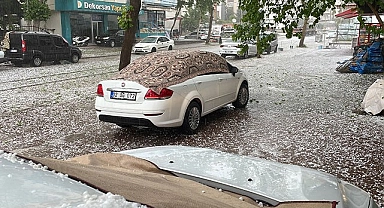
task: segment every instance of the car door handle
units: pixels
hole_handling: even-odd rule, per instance
[[[225,79],[222,78],[217,79],[219,80],[219,82],[223,81]]]
[[[197,84],[202,84],[202,81],[198,81],[198,82],[195,83]]]

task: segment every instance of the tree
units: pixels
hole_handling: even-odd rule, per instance
[[[47,4],[47,0],[27,0],[24,5],[23,3],[24,16],[25,20],[29,21],[33,21],[33,26],[40,28],[40,22],[43,21],[47,21],[50,17],[51,13],[49,8]]]
[[[365,28],[370,32],[377,35],[382,34],[384,33],[384,26],[383,21],[379,13],[383,13],[384,9],[384,3],[383,1],[371,0],[356,0],[354,1],[349,1],[357,4],[359,14],[358,19],[360,23],[360,27]],[[365,19],[361,15],[365,13],[370,13],[374,15],[378,21],[381,26],[381,27],[372,26],[368,25],[365,24]]]
[[[191,3],[187,1],[183,0],[177,0],[176,10],[173,23],[171,27],[170,34],[171,38],[173,35],[173,30],[176,23],[178,17],[179,17],[181,10],[184,6],[189,4],[190,5]]]
[[[236,40],[240,40],[240,42],[246,42],[250,40],[257,40],[257,57],[259,57],[263,50],[263,47],[265,47],[265,39],[261,39],[260,36],[265,29],[265,11],[263,10],[263,6],[262,1],[258,2],[252,2],[255,0],[243,0],[240,4],[240,9],[244,11],[248,11],[243,15],[242,20],[242,24],[235,24],[234,27],[237,32],[232,36]],[[242,52],[248,50],[247,44],[243,44]]]
[[[316,24],[327,9],[335,7],[335,0],[302,0],[298,2],[294,0],[287,0],[283,1],[275,0],[244,0],[240,2],[240,7],[245,13],[242,18],[242,25],[234,25],[239,34],[235,34],[235,38],[244,41],[255,38],[256,36],[257,41],[258,53],[260,54],[266,46],[266,43],[273,37],[269,36],[259,36],[270,28],[270,25],[265,23],[265,17],[272,17],[277,24],[280,23],[284,24],[283,30],[286,34],[287,38],[292,38],[294,28],[297,28],[300,20],[304,19],[307,25],[309,17],[313,17],[314,21],[310,27],[312,27]],[[305,35],[302,34],[298,37],[302,37],[302,44],[304,41]]]
[[[242,0],[239,5],[242,10],[246,12],[242,19],[242,25],[234,25],[238,32],[235,36],[235,39],[245,40],[250,39],[261,34],[268,29],[268,25],[264,25],[264,18],[272,15],[274,20],[277,24],[281,23],[284,25],[283,30],[286,34],[286,38],[292,38],[293,34],[293,29],[298,27],[299,20],[304,20],[304,25],[302,33],[297,37],[301,38],[300,46],[304,46],[305,30],[309,27],[305,26],[313,27],[318,23],[321,17],[327,9],[334,9],[335,7],[336,0],[300,0],[299,2],[295,0]],[[370,32],[374,34],[384,34],[383,22],[379,14],[384,11],[384,1],[370,0],[347,0],[343,3],[353,3],[357,4],[359,13],[358,19],[361,23],[361,27],[365,27]],[[375,15],[382,27],[375,27],[364,24],[364,19],[362,16],[363,13],[370,13]],[[315,18],[313,22],[309,23],[309,17]],[[264,43],[257,41],[258,47]]]
[[[120,56],[119,70],[123,69],[126,66],[131,63],[131,53],[133,45],[136,39],[135,35],[137,31],[138,25],[138,19],[139,13],[141,6],[141,0],[131,0],[130,3],[131,4],[127,7],[123,7],[122,11],[121,12],[121,16],[118,17],[118,21],[119,25],[122,29],[125,29],[125,34],[121,51]]]
[[[183,28],[189,31],[193,31],[197,29],[199,27],[199,23],[207,21],[206,18],[203,17],[202,21],[200,21],[201,17],[201,13],[200,9],[193,6],[191,6],[187,8],[187,12],[183,17]]]
[[[21,19],[23,15],[21,7],[21,4],[16,0],[0,0],[0,30],[3,29],[13,30],[14,24],[19,24],[20,20]]]

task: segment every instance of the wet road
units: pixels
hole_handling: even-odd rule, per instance
[[[120,128],[114,125],[97,121],[94,106],[95,91],[98,82],[111,76],[117,71],[119,56],[114,55],[117,49],[104,48],[103,57],[91,58],[97,52],[91,47],[83,49],[88,58],[80,60],[78,64],[47,65],[37,68],[24,67],[20,68],[0,65],[0,148],[26,155],[42,156],[63,159],[89,153],[118,151],[135,148],[159,145],[183,145],[212,148],[224,151],[245,155],[255,156],[271,160],[299,165],[327,172],[358,186],[371,193],[379,204],[384,208],[384,117],[363,115],[354,113],[359,107],[367,88],[378,78],[383,78],[383,74],[374,74],[364,75],[335,73],[336,62],[350,58],[351,50],[346,48],[319,50],[315,42],[309,43],[307,48],[289,48],[293,41],[281,41],[279,45],[285,49],[275,54],[265,55],[262,59],[250,58],[245,60],[229,59],[229,61],[245,71],[250,81],[250,103],[243,111],[229,106],[205,117],[199,133],[191,136],[181,134],[175,129]],[[189,45],[184,48],[197,48],[218,52],[218,46]]]

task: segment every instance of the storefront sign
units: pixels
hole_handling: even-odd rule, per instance
[[[78,9],[82,9],[98,11],[102,11],[117,12],[117,13],[121,12],[122,6],[112,5],[109,3],[109,5],[107,5],[108,2],[98,2],[86,1],[82,1],[78,0],[77,3],[77,7]]]
[[[92,10],[103,11],[116,12],[120,12],[121,10],[121,6],[111,5],[106,5],[107,2],[99,2],[81,1],[77,1],[77,8],[80,9],[85,9]]]
[[[86,0],[70,0],[66,1],[60,0],[56,0],[55,3],[55,9],[59,11],[74,11],[91,12],[102,13],[117,14],[121,13],[121,8],[127,4],[124,3],[108,2],[104,1]]]

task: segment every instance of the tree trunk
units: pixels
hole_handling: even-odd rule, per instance
[[[178,8],[177,9],[177,10],[175,14],[174,19],[170,32],[170,37],[173,38],[173,29],[176,23],[178,15],[179,16],[181,9],[181,7],[180,7]],[[179,32],[180,34],[180,31]]]
[[[129,5],[133,6],[133,10],[131,13],[131,17],[133,24],[133,26],[127,29],[126,29],[123,43],[120,56],[119,70],[123,69],[126,66],[131,63],[131,51],[136,39],[135,35],[137,31],[138,25],[138,17],[141,5],[141,0],[131,0]]]
[[[302,32],[299,44],[298,48],[299,47],[305,47],[304,42],[306,36],[308,25],[309,17],[305,17],[303,26],[302,31]]]
[[[261,55],[263,51],[263,47],[259,44],[257,44],[257,52],[256,56],[257,58],[261,58]],[[257,35],[256,38],[256,43],[260,43],[260,35]]]
[[[210,40],[212,27],[213,17],[213,13],[214,9],[213,5],[212,5],[209,11],[210,16],[209,23],[208,33],[207,38],[205,42],[205,44],[209,44]]]

